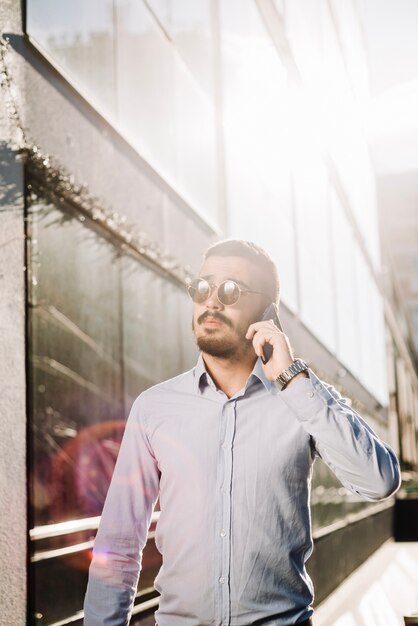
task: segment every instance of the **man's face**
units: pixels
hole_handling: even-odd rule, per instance
[[[234,305],[228,306],[223,305],[217,298],[217,289],[213,289],[212,294],[204,303],[193,303],[193,328],[199,349],[203,352],[221,358],[237,358],[252,347],[250,342],[244,338],[250,324],[261,319],[262,314],[269,300],[266,295],[251,293],[242,293],[238,301]],[[241,288],[257,291],[263,291],[263,282],[262,270],[249,261],[240,257],[220,257],[212,256],[205,261],[199,273],[199,277],[204,278],[211,284],[219,285],[226,280],[234,280]]]

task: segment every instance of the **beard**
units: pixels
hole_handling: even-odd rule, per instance
[[[202,336],[198,336],[196,339],[197,345],[200,351],[211,356],[224,359],[229,359],[236,358],[242,351],[242,344],[238,344],[236,340],[214,337],[209,334]]]
[[[198,325],[202,324],[208,315],[224,323],[233,332],[229,332],[220,337],[218,335],[219,329],[205,329],[204,334],[197,334],[194,322],[191,324],[194,331],[197,345],[200,351],[214,357],[225,359],[237,358],[247,349],[251,342],[245,338],[248,325],[236,326],[227,318],[220,313],[206,311],[197,320]]]

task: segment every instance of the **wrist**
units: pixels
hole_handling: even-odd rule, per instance
[[[284,388],[287,388],[295,381],[302,378],[309,378],[309,375],[307,371],[303,371],[294,376],[287,384]]]
[[[282,390],[286,388],[290,382],[296,378],[296,377],[301,378],[302,373],[306,377],[308,370],[308,365],[301,359],[295,359],[287,368],[283,370],[275,380],[275,384]]]

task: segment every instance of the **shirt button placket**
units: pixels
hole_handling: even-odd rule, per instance
[[[220,547],[221,561],[221,574],[219,578],[219,582],[222,588],[221,593],[221,624],[229,623],[230,617],[230,591],[229,587],[230,561],[231,556],[230,551],[231,547],[230,542],[232,470],[233,460],[232,448],[235,431],[235,416],[236,404],[234,400],[233,402],[227,402],[224,408],[224,425],[222,441],[223,465],[222,488],[221,527],[219,531],[219,535],[221,543]]]

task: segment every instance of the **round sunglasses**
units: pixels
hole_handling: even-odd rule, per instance
[[[264,295],[262,292],[247,289],[240,287],[234,280],[225,280],[219,285],[213,284],[202,278],[195,278],[188,287],[188,292],[193,302],[202,304],[212,295],[214,289],[217,289],[217,298],[220,303],[225,306],[230,306],[237,303],[242,293],[251,293]]]

